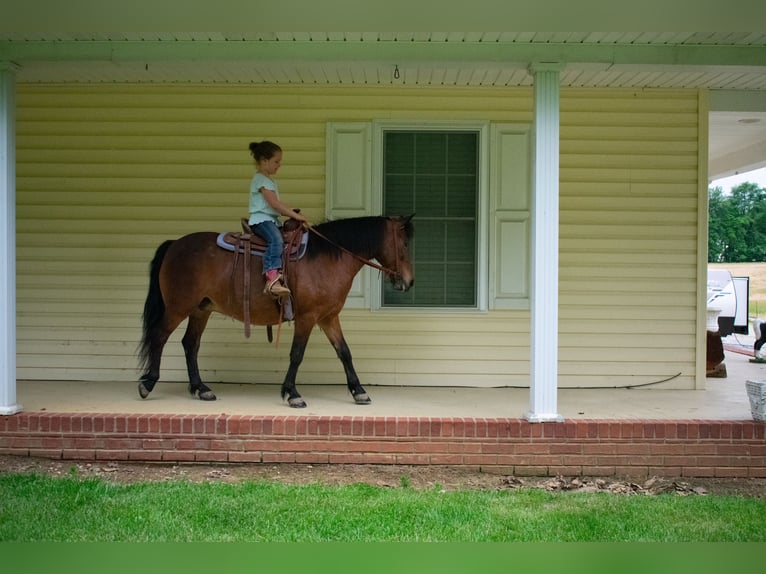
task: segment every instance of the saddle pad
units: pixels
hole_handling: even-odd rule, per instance
[[[236,251],[239,245],[239,233],[229,232],[221,232],[217,237],[216,242],[219,247],[232,252]],[[308,238],[308,232],[304,231],[298,244],[290,253],[290,260],[296,260],[301,259],[305,254],[307,248]],[[251,255],[262,257],[265,252],[265,243],[261,240],[257,246],[252,240]],[[243,253],[244,249],[240,247],[238,252]]]

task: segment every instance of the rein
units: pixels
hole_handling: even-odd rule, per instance
[[[330,239],[320,232],[316,230],[313,226],[309,226],[308,230],[330,244],[343,252],[348,254],[362,263],[385,273],[393,277],[400,277],[401,273],[396,270],[392,270],[384,266],[375,263],[370,260],[356,254]],[[398,244],[395,240],[396,257],[397,265],[399,260],[398,253]]]

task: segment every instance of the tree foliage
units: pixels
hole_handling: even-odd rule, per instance
[[[739,262],[766,261],[766,188],[760,188],[757,184],[746,182],[732,189],[729,195],[725,194],[720,187],[708,189],[709,201],[708,262]]]

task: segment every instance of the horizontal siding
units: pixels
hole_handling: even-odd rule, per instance
[[[612,91],[563,90],[561,108],[560,249],[560,385],[565,386],[605,386],[648,383],[675,377],[667,386],[694,389],[697,273],[698,139],[698,104],[696,92],[644,91]]]
[[[278,142],[286,151],[279,181],[285,201],[302,208],[313,222],[322,219],[325,209],[325,131],[327,122],[381,119],[476,119],[529,124],[532,104],[529,90],[313,88],[185,86],[21,86],[18,98],[18,373],[20,378],[64,380],[137,380],[135,352],[140,335],[140,318],[148,281],[147,268],[156,246],[164,240],[199,230],[238,229],[238,219],[246,214],[248,189],[253,168],[246,144],[264,137]],[[459,385],[528,385],[529,363],[528,311],[487,316],[479,314],[409,315],[346,311],[341,317],[362,382],[374,384]],[[281,383],[287,366],[291,325],[284,325],[280,348],[267,344],[264,331],[255,327],[250,341],[244,338],[242,325],[224,317],[212,317],[203,339],[199,362],[207,381]],[[317,328],[308,347],[297,383],[344,383],[343,369],[329,343]],[[186,380],[180,328],[168,343],[163,360],[163,381]]]
[[[18,378],[23,379],[136,381],[136,353],[149,262],[158,243],[193,231],[235,229],[247,208],[247,193],[253,168],[246,144],[264,137],[278,142],[286,151],[279,179],[284,199],[318,222],[325,211],[325,131],[327,122],[370,121],[374,119],[471,120],[528,124],[532,121],[532,93],[530,89],[198,86],[138,85],[19,85],[17,101],[17,214]],[[563,90],[561,107],[560,378],[561,386],[617,386],[683,374],[669,383],[678,388],[693,387],[697,222],[697,92]],[[529,311],[495,311],[488,313],[399,313],[347,310],[341,318],[363,384],[522,386],[529,385]],[[203,338],[199,362],[206,381],[281,383],[287,366],[291,325],[284,325],[280,348],[268,344],[260,327],[246,340],[240,322],[214,315]],[[319,329],[310,341],[297,384],[344,383],[343,368]],[[163,381],[186,380],[180,329],[170,338],[163,361]]]

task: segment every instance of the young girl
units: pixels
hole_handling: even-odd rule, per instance
[[[253,232],[264,238],[269,244],[263,259],[263,267],[265,278],[264,292],[278,298],[288,295],[290,291],[282,282],[281,268],[284,243],[279,225],[279,216],[283,215],[307,223],[306,217],[295,211],[280,201],[277,183],[273,179],[281,165],[282,151],[278,145],[269,141],[249,143],[250,151],[255,160],[257,169],[250,185],[249,208],[250,215],[248,223]]]

